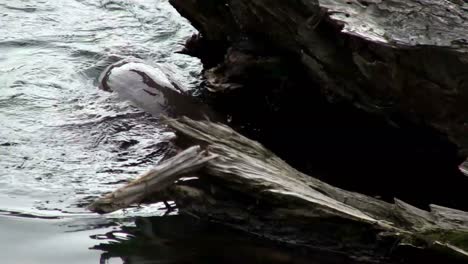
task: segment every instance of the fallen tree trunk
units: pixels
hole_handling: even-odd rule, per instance
[[[162,163],[140,178],[110,194],[106,195],[89,206],[92,211],[106,213],[149,199],[154,202],[159,201],[174,200],[180,211],[229,225],[243,230],[286,243],[346,254],[359,259],[373,262],[387,259],[390,253],[401,247],[413,247],[443,253],[453,257],[468,259],[468,213],[434,205],[430,205],[430,211],[424,211],[398,200],[392,204],[364,195],[337,188],[297,171],[257,142],[247,139],[226,126],[206,121],[194,121],[187,118],[176,119],[167,119],[166,123],[177,132],[177,146],[182,148],[193,145],[172,158]]]

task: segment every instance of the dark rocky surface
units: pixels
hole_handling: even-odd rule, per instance
[[[344,99],[368,112],[382,114],[391,119],[399,115],[418,124],[426,124],[445,134],[465,153],[468,146],[466,119],[468,111],[468,52],[467,33],[468,5],[462,2],[450,1],[403,1],[399,0],[385,1],[325,1],[314,1],[310,0],[294,1],[241,0],[237,1],[191,1],[171,0],[172,4],[200,30],[203,41],[210,48],[202,52],[200,48],[194,54],[213,60],[221,58],[223,48],[227,51],[221,64],[213,68],[211,62],[206,73],[208,81],[216,90],[237,88],[246,83],[239,79],[252,74],[252,68],[269,68],[279,69],[276,57],[288,58],[304,66],[312,80],[319,84],[322,92],[332,98]],[[213,45],[219,50],[212,50]]]

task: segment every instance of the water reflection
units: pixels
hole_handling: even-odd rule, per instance
[[[217,224],[205,222],[190,216],[176,215],[171,215],[160,217],[137,217],[134,226],[122,226],[120,230],[115,230],[92,237],[105,241],[91,248],[102,251],[100,263],[112,263],[118,258],[126,264],[171,263],[299,263],[318,263],[322,264],[337,263],[354,263],[348,257],[324,252],[313,252],[303,249],[294,249],[252,236]]]

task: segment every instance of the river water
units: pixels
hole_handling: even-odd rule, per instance
[[[165,213],[158,205],[117,212],[106,216],[91,214],[84,207],[96,197],[121,185],[125,181],[148,169],[164,156],[164,142],[169,133],[155,119],[119,99],[113,94],[98,90],[96,81],[103,68],[121,58],[135,57],[154,62],[164,63],[175,70],[177,79],[190,88],[196,88],[201,67],[198,60],[174,52],[181,49],[185,39],[196,31],[164,0],[0,0],[0,263],[7,263],[146,263],[167,258],[157,254],[148,256],[148,251],[133,245],[127,248],[125,243],[139,243],[148,237],[139,233],[135,220],[145,216],[159,217]],[[161,222],[173,223],[177,216],[156,218]]]

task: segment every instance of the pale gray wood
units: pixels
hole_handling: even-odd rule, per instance
[[[107,213],[128,207],[134,203],[138,203],[146,197],[150,196],[167,188],[180,178],[196,171],[208,161],[214,158],[214,155],[210,155],[205,151],[201,151],[199,146],[194,146],[183,151],[147,172],[142,175],[135,180],[111,193],[106,195],[90,204],[88,207],[89,210],[101,213]]]

